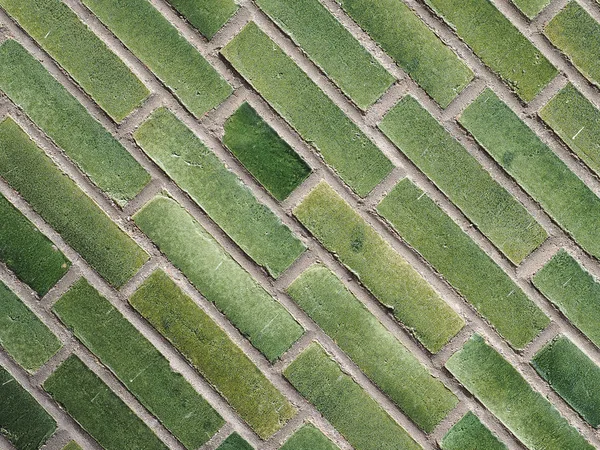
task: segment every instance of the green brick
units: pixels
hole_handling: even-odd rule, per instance
[[[571,83],[561,90],[555,97],[548,102],[540,112],[541,118],[552,128],[577,156],[583,160],[596,174],[600,175],[600,128],[600,111],[577,90]]]
[[[171,369],[169,361],[102,296],[82,278],[54,305],[53,311],[74,334],[83,343],[105,364],[138,399],[143,405],[163,423],[186,448],[195,449],[207,442],[219,429],[225,423],[220,416],[194,389],[182,376]]]
[[[317,428],[311,424],[304,425],[289,438],[279,450],[335,450],[340,449]]]
[[[0,89],[31,118],[34,123],[39,126],[96,185],[121,206],[138,194],[150,180],[150,176],[116,139],[98,122],[85,109],[64,87],[47,72],[45,68],[16,41],[8,40],[0,45]]]
[[[30,372],[34,372],[49,360],[62,346],[61,342],[33,312],[11,291],[0,281],[0,344],[15,361]]]
[[[440,350],[464,325],[462,318],[447,305],[433,289],[403,257],[399,254],[324,181],[315,187],[295,209],[294,214],[302,223],[328,250],[336,255],[345,266],[349,268],[385,307],[414,334],[427,349],[434,353]]]
[[[453,29],[458,35],[474,52],[482,61],[507,82],[523,101],[529,102],[558,74],[557,70],[542,54],[493,4],[490,0],[425,0]]]
[[[328,356],[318,343],[313,343],[285,369],[284,375],[290,382],[348,441],[357,450],[389,450],[393,449],[416,450],[421,448],[404,429],[399,426],[352,378],[341,370],[339,365]]]
[[[82,449],[75,441],[71,441],[62,449],[65,450],[82,450]]]
[[[518,264],[547,238],[546,232],[517,200],[496,181],[492,177],[472,155],[458,142],[411,96],[406,96],[385,116],[379,127],[394,144],[449,197],[492,243],[514,263]]]
[[[0,4],[38,44],[70,74],[73,78],[92,98],[104,110],[118,123],[140,105],[150,93],[124,63],[89,29],[65,3],[57,0],[0,0]]]
[[[177,348],[216,390],[223,395],[230,404],[261,438],[266,439],[282,427],[295,413],[295,409],[288,401],[240,349],[231,340],[222,329],[187,296],[162,272],[154,272],[129,300],[132,306],[171,343]]]
[[[27,284],[42,297],[61,279],[71,265],[70,261],[58,250],[48,238],[44,235],[17,209],[4,197],[0,194],[0,232],[0,259],[19,279]]]
[[[600,368],[590,358],[565,336],[559,336],[539,351],[531,361],[532,365],[543,379],[547,381],[553,389],[591,425],[596,428],[600,425],[600,400],[597,394],[600,390]]]
[[[446,366],[464,387],[469,391],[487,408],[527,447],[531,449],[558,450],[590,450],[594,449],[559,413],[545,397],[533,389],[516,369],[497,352],[485,343],[482,337],[475,335],[447,361]]]
[[[56,422],[37,402],[4,368],[0,365],[0,435],[4,436],[17,450],[38,450],[44,443],[56,431]]]
[[[254,450],[254,448],[249,444],[240,436],[236,433],[232,433],[216,450]]]
[[[61,405],[65,411],[106,450],[122,450],[126,449],[153,450],[167,450],[167,448],[158,438],[115,393],[76,356],[72,355],[57,368],[43,384],[44,389]]]
[[[578,328],[600,349],[600,283],[573,258],[565,251],[561,249],[532,279],[535,286]]]
[[[532,19],[538,15],[552,0],[511,0],[514,5],[530,19]]]
[[[286,310],[265,291],[250,274],[241,267],[187,211],[170,198],[159,195],[134,216],[135,222],[158,246],[161,251],[182,271],[205,298],[213,303],[250,341],[258,349],[271,361],[277,360],[303,333],[303,329]]]
[[[596,85],[600,87],[600,58],[596,50],[600,45],[600,24],[591,16],[577,2],[572,1],[547,24],[544,30],[546,37],[581,71],[583,75]]]
[[[437,205],[420,189],[409,180],[405,178],[392,190],[378,206],[378,212],[387,220],[406,242],[417,250],[459,293],[476,308],[514,348],[522,349],[549,324],[549,320],[545,315],[492,259]]]
[[[256,262],[267,269],[270,274],[276,278],[292,264],[304,251],[305,247],[269,208],[258,201],[250,189],[188,128],[167,109],[160,108],[134,132],[135,139],[147,154],[184,190],[196,201],[219,226]]]
[[[534,200],[538,202],[559,225],[566,230],[582,248],[595,257],[600,257],[600,241],[598,237],[600,210],[600,200],[566,165],[550,148],[546,146],[526,124],[489,89],[481,94],[463,113],[459,121],[485,149],[523,188]]]
[[[405,346],[392,335],[343,284],[329,269],[317,263],[304,271],[288,288],[289,295],[337,344],[379,388],[393,400],[405,414],[426,432],[431,432],[458,403],[457,398],[416,359]]]
[[[507,448],[486,426],[482,424],[475,414],[470,411],[449,430],[440,442],[440,446],[442,450],[506,450]]]
[[[308,56],[358,106],[364,110],[374,103],[394,82],[394,77],[387,72],[376,59],[371,56],[359,42],[318,0],[257,0],[258,6],[274,20],[295,42]]]
[[[33,208],[47,223],[53,227],[72,248],[76,251],[107,281],[115,287],[119,287],[129,280],[148,259],[148,255],[126,234],[69,178],[46,155],[11,118],[7,118],[0,125],[0,174]]]
[[[83,2],[116,36],[139,59],[164,83],[187,108],[194,115],[198,118],[217,106],[231,94],[232,89],[207,60],[186,40],[148,0],[83,0]]]
[[[364,197],[391,172],[393,165],[368,137],[362,133],[359,129],[296,64],[293,60],[282,51],[254,22],[250,22],[237,36],[222,49],[222,54],[231,64],[307,142],[311,144],[320,152],[326,163],[333,167],[344,181],[359,195]]]
[[[461,59],[435,35],[409,7],[400,0],[379,0],[375,2],[368,0],[338,0],[341,6],[379,45],[413,79],[436,101],[444,108],[473,80],[473,73]]]
[[[233,115],[225,121],[223,142],[232,153],[262,186],[266,188],[273,197],[280,201],[284,200],[311,174],[311,169],[308,165],[260,116],[248,103],[243,103]]]
[[[239,6],[232,0],[216,0],[204,1],[200,3],[196,0],[167,0],[168,3],[187,19],[190,24],[203,34],[209,41],[235,13]]]

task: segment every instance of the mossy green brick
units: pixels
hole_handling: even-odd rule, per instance
[[[229,62],[305,140],[316,148],[323,158],[357,194],[364,197],[391,172],[393,165],[377,147],[313,81],[302,70],[294,61],[253,22],[249,22],[242,31],[220,51]]]
[[[124,232],[64,173],[50,159],[9,116],[0,125],[0,176],[18,192],[45,221],[107,281],[115,287],[119,287],[129,280],[148,259],[148,255]]]
[[[252,192],[235,173],[228,169],[224,163],[188,128],[167,109],[160,108],[134,132],[135,139],[142,148],[172,179],[196,201],[207,213],[255,262],[264,267],[275,278],[288,268],[305,250],[304,245],[276,215],[269,207],[259,202]]]
[[[280,448],[280,450],[337,450],[340,448],[329,439],[317,428],[311,424],[304,425],[289,438]]]
[[[247,442],[237,433],[232,433],[216,450],[254,450],[254,448]]]
[[[527,448],[551,450],[591,450],[595,448],[582,437],[543,395],[533,389],[516,369],[495,350],[483,341],[481,336],[474,334],[468,342],[446,362],[446,367],[468,391],[469,391],[507,427]]]
[[[149,277],[129,300],[130,304],[160,333],[176,347],[202,375],[229,403],[256,432],[261,438],[266,439],[282,427],[296,413],[295,409],[289,402],[215,322],[186,295],[182,292],[164,272],[158,271]]]
[[[427,349],[434,353],[440,350],[464,325],[464,321],[433,289],[411,265],[399,254],[347,203],[325,182],[321,182],[310,192],[294,210],[294,214],[307,229],[331,252],[335,254],[344,265],[350,269],[384,306],[416,336]]]
[[[71,441],[62,449],[65,450],[82,450],[82,449],[75,441]]]
[[[235,13],[239,7],[233,0],[212,0],[200,2],[196,0],[166,0],[172,7],[187,19],[187,21],[208,39],[212,38]]]
[[[292,344],[302,336],[304,330],[286,310],[245,270],[235,261],[189,213],[172,199],[159,195],[142,208],[134,217],[135,222],[158,246],[161,251],[182,271],[205,298],[213,303],[250,341],[259,350],[271,361],[277,360]]]
[[[44,235],[17,209],[5,198],[5,197],[0,194],[0,247],[0,260],[22,281],[30,286],[41,297],[46,294],[67,271],[71,264],[69,260],[58,250],[48,238]]]
[[[553,219],[585,250],[595,257],[600,258],[600,240],[597,233],[600,228],[600,200],[568,166],[504,103],[491,90],[487,89],[463,111],[459,121],[475,138],[482,146],[531,197],[540,204]]]
[[[477,227],[501,251],[514,263],[518,264],[547,238],[547,234],[526,209],[503,187],[496,181],[466,149],[411,96],[405,96],[383,119],[379,127],[386,135],[420,170],[424,172]]]
[[[440,442],[440,446],[442,450],[507,450],[507,447],[480,421],[476,415],[469,411],[466,415],[457,422],[445,435]]]
[[[130,70],[77,16],[64,2],[57,0],[1,0],[0,4],[49,55],[60,64],[91,97],[102,108],[118,123],[140,105],[149,94],[147,89]]]
[[[536,17],[552,0],[512,0],[512,3],[524,14],[527,18],[532,19]]]
[[[429,372],[405,346],[384,327],[378,320],[344,285],[326,266],[315,264],[304,271],[287,289],[289,295],[337,344],[380,389],[394,401],[404,413],[426,432],[431,432],[459,402],[456,396],[447,389],[442,382],[432,376]]]
[[[113,306],[82,278],[77,282],[55,303],[52,310],[80,341],[105,364],[138,399],[144,406],[162,422],[185,447],[191,450],[202,446],[217,432],[225,422],[220,416],[194,389],[182,376],[171,369],[169,361]]]

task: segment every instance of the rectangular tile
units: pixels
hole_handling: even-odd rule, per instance
[[[219,450],[253,450],[255,449],[238,434],[234,432],[216,449]]]
[[[194,303],[192,299],[183,293],[165,273],[158,271],[149,277],[129,300],[130,304],[168,340],[175,346],[217,391],[223,395],[230,404],[261,438],[266,439],[282,427],[295,413],[295,409],[289,402],[215,322]]]
[[[311,423],[304,425],[289,438],[280,448],[280,450],[304,450],[308,449],[313,450],[337,450],[340,448],[330,440],[317,428],[313,425]]]
[[[447,361],[446,368],[487,408],[528,448],[550,450],[590,450],[594,449],[559,413],[545,397],[531,387],[518,371],[495,350],[484,342],[483,338],[475,334],[466,344]]]
[[[326,75],[360,108],[364,110],[374,103],[390,86],[394,81],[394,77],[387,72],[376,59],[372,57],[352,34],[317,0],[257,0],[258,6],[273,19]]]
[[[91,180],[111,198],[121,206],[138,194],[150,180],[150,176],[116,139],[98,122],[85,109],[64,87],[47,72],[45,68],[16,41],[8,40],[0,45],[0,89],[31,118],[34,123],[42,129]]]
[[[0,435],[4,436],[17,450],[30,450],[40,448],[56,430],[56,422],[37,402],[4,368],[0,365]],[[25,416],[28,420],[22,420]]]
[[[30,286],[42,298],[64,275],[68,270],[71,264],[69,260],[60,252],[48,238],[44,235],[17,209],[5,198],[5,197],[0,194],[0,239],[0,260],[22,281]]]
[[[280,201],[284,200],[311,174],[311,169],[308,165],[260,116],[248,103],[243,103],[227,120],[224,125],[224,132],[223,143],[261,185],[265,187],[273,197]]]
[[[530,19],[532,19],[538,15],[552,0],[511,0],[514,5]]]
[[[567,166],[550,148],[546,146],[526,124],[488,88],[470,106],[465,109],[459,121],[497,162],[520,184],[525,191],[545,209],[548,214],[588,252],[595,257],[600,257],[600,239],[598,239],[598,230],[600,226],[600,200]]]
[[[338,2],[354,21],[374,39],[388,55],[436,101],[444,108],[473,80],[473,73],[465,63],[448,47],[438,37],[402,0],[379,0],[375,2],[368,0],[340,0]]]
[[[252,276],[240,266],[188,212],[173,200],[164,196],[157,196],[134,216],[135,223],[154,241],[162,252],[182,271],[205,298],[213,303],[250,341],[259,350],[271,361],[278,359],[302,335],[304,330],[284,308],[264,290]]]
[[[427,433],[431,432],[459,402],[456,396],[446,388],[442,382],[432,376],[429,372],[406,347],[391,334],[378,320],[344,285],[329,269],[322,265],[315,264],[304,271],[287,289],[289,295],[337,344],[382,391],[392,399],[405,414]]]
[[[265,33],[261,31],[254,22],[250,22],[240,33],[220,51],[231,64],[307,142],[313,145],[320,153],[324,159],[357,194],[364,197],[391,172],[393,167],[391,162],[359,128],[327,96]]]
[[[260,202],[236,174],[227,168],[225,164],[187,127],[165,108],[161,108],[153,113],[134,133],[134,138],[143,149],[183,190],[187,192],[226,233],[258,264],[266,268],[271,275],[276,278],[290,266],[305,250],[304,245],[274,213],[269,207]]]
[[[522,349],[549,324],[549,320],[512,279],[435,203],[420,189],[406,178],[399,182],[377,207],[378,212],[386,219],[407,243],[413,247],[484,317],[489,321],[492,325],[514,348]]]
[[[119,287],[129,280],[148,259],[148,255],[126,234],[70,179],[51,160],[11,118],[6,118],[0,125],[0,174],[31,206],[44,220],[58,232],[68,245],[76,251],[107,281],[115,287]]]
[[[588,356],[566,337],[561,335],[549,343],[536,354],[531,363],[541,377],[548,382],[551,387],[593,427],[597,428],[600,424],[600,399],[597,394],[600,390],[600,368]]]
[[[200,447],[212,437],[224,423],[223,419],[194,389],[180,374],[173,371],[168,360],[117,310],[89,284],[82,277],[55,303],[52,310],[80,341],[110,369],[144,406],[162,422],[185,447],[191,450]]]
[[[425,0],[454,30],[457,34],[491,70],[495,72],[504,79],[523,101],[529,102],[558,74],[557,70],[527,38],[488,0]]]
[[[411,96],[405,96],[383,119],[379,127],[396,146],[447,195],[493,244],[517,265],[546,239],[547,233],[518,201],[496,181],[468,151]]]
[[[149,450],[167,450],[167,448],[158,438],[112,390],[75,355],[70,355],[50,376],[43,384],[43,388],[59,403],[66,412],[106,450],[140,449]]]
[[[440,446],[442,450],[464,450],[468,449],[497,450],[507,450],[507,447],[483,424],[482,424],[476,415],[470,411],[462,418],[448,431],[440,442]]]
[[[232,88],[213,67],[166,19],[148,0],[83,0],[84,4],[110,29],[112,33],[164,83],[187,108],[194,115],[199,118],[225,100],[232,93]]]
[[[210,40],[235,13],[239,7],[233,0],[212,0],[199,3],[195,0],[166,0],[173,8],[187,19],[187,21],[208,39]]]
[[[350,269],[384,306],[416,336],[427,349],[434,353],[440,350],[464,325],[462,318],[446,303],[408,262],[399,254],[347,203],[324,181],[315,187],[294,210],[294,214],[302,223],[326,248],[337,256],[344,265]]]
[[[64,2],[53,0],[0,0],[0,4],[39,45],[70,74],[73,78],[110,117],[119,122],[137,108],[150,93],[130,70],[77,16]]]
[[[578,328],[600,349],[600,283],[573,258],[566,251],[561,250],[540,270],[536,273],[532,280],[534,285]]]
[[[393,449],[416,450],[421,448],[404,429],[397,424],[352,378],[341,370],[339,365],[328,356],[319,344],[313,343],[285,369],[284,375],[289,381],[348,441],[357,450],[374,450]]]
[[[82,450],[80,446],[74,441],[70,441],[63,449],[64,450]]]

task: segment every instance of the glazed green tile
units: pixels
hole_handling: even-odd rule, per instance
[[[212,302],[270,361],[274,361],[290,348],[292,344],[302,336],[304,330],[285,309],[264,290],[253,277],[236,262],[192,216],[172,199],[160,195],[151,201],[134,216],[135,223],[156,243],[159,248],[184,274],[206,299]]]
[[[475,138],[484,148],[521,186],[562,228],[566,230],[581,247],[595,257],[600,257],[600,239],[598,239],[598,230],[600,226],[600,200],[567,166],[549,147],[545,145],[529,127],[505,104],[488,88],[469,106],[465,109],[459,121]]]
[[[129,301],[131,305],[175,347],[179,350],[202,375],[229,403],[256,432],[261,438],[266,439],[282,427],[295,413],[295,409],[289,402],[215,322],[186,295],[174,283],[164,272],[157,271],[147,279]]]
[[[0,237],[0,260],[22,281],[27,284],[42,297],[61,279],[71,265],[70,261],[58,250],[48,238],[44,235],[0,193]]]
[[[150,93],[130,70],[77,16],[64,2],[55,0],[0,0],[0,4],[39,45],[70,74],[73,78],[92,98],[104,110],[117,122],[121,121],[143,102]]]
[[[211,65],[148,0],[83,0],[84,4],[109,28],[112,33],[164,83],[185,106],[188,110],[198,118],[217,106],[231,94],[232,88]]]
[[[357,450],[389,450],[393,449],[416,450],[421,448],[405,430],[401,427],[348,375],[343,372],[338,364],[329,357],[318,343],[313,343],[285,369],[284,375],[288,380],[347,440]]]
[[[284,200],[311,174],[311,169],[308,165],[260,116],[248,103],[243,103],[233,115],[225,121],[223,142],[233,154],[261,185],[265,187],[273,197],[280,201]]]
[[[56,430],[56,422],[37,402],[4,368],[0,365],[0,434],[10,442],[16,450],[38,450]]]
[[[483,424],[482,424],[476,415],[469,411],[466,415],[455,424],[445,435],[440,442],[440,446],[442,450],[505,450],[508,448]]]
[[[447,361],[446,367],[468,391],[469,391],[507,427],[525,446],[531,449],[558,450],[590,450],[594,448],[560,414],[545,397],[531,387],[518,371],[495,350],[486,344],[481,336],[475,334],[466,344]]]
[[[54,304],[52,310],[73,333],[105,365],[112,370],[121,381],[151,413],[155,415],[174,436],[188,449],[196,449],[209,440],[220,428],[224,423],[223,419],[194,389],[182,376],[171,369],[169,362],[123,315],[82,278]]]
[[[426,432],[431,432],[458,403],[458,399],[417,360],[415,356],[382,325],[378,320],[343,284],[326,266],[315,264],[304,271],[287,289],[289,295],[336,343],[381,390],[392,399],[407,416]]]
[[[596,174],[600,175],[600,111],[576,89],[573,85],[569,83],[539,111],[540,117],[552,128],[577,156],[583,160]]]
[[[535,275],[532,280],[535,286],[566,316],[569,321],[583,332],[596,346],[600,348],[600,283],[573,258],[566,251],[561,250],[539,271]]]
[[[426,0],[427,4],[431,6],[455,31],[458,35],[490,69],[504,79],[523,101],[529,102],[558,74],[557,70],[542,54],[494,5],[490,0]]]
[[[148,255],[126,234],[69,178],[48,157],[11,118],[7,118],[0,125],[0,174],[32,207],[44,220],[58,232],[68,245],[76,251],[107,281],[115,287],[119,287],[129,280],[148,259]]]
[[[196,0],[166,0],[178,12],[186,18],[188,22],[210,40],[235,13],[239,6],[232,0],[212,0],[199,2]]]
[[[34,372],[49,360],[62,346],[61,342],[48,328],[20,299],[0,281],[0,346],[19,364],[29,372]]]
[[[356,275],[359,279],[388,310],[412,332],[427,349],[434,353],[440,350],[464,325],[462,318],[448,305],[441,298],[413,267],[399,254],[347,203],[325,182],[320,182],[303,200],[294,210],[294,214],[311,233],[350,270]]]
[[[232,433],[216,450],[253,450],[253,447],[248,443],[240,436],[236,433]]]
[[[561,335],[549,343],[536,354],[531,363],[540,376],[574,409],[592,426],[596,428],[600,425],[600,399],[597,394],[600,390],[600,368],[588,356],[566,337]]]
[[[377,147],[311,79],[252,21],[240,33],[221,50],[222,54],[230,63],[304,139],[318,150],[324,159],[357,194],[364,197],[391,172],[393,165]]]
[[[292,264],[305,250],[304,245],[276,215],[269,207],[259,202],[252,192],[234,172],[230,171],[222,161],[188,128],[167,109],[160,108],[134,132],[135,139],[143,149],[183,190],[187,192],[228,235],[258,264],[266,268],[271,275],[276,278]]]
[[[335,450],[340,449],[317,428],[311,424],[304,425],[289,438],[279,450]]]
[[[406,178],[399,182],[377,207],[378,212],[386,219],[406,242],[414,248],[484,317],[489,321],[492,325],[514,348],[522,349],[549,324],[549,320],[521,289],[453,220],[420,189]]]
[[[167,448],[158,438],[113,391],[76,356],[72,355],[57,368],[43,384],[43,388],[55,399],[70,416],[106,450],[138,449],[143,450],[167,450]]]
[[[495,180],[467,150],[411,96],[405,96],[384,118],[379,127],[386,135],[420,170],[424,172],[477,227],[501,251],[514,263],[518,264],[547,238],[547,233],[515,198]]]
[[[514,5],[530,19],[532,19],[538,15],[552,0],[511,0]]]
[[[593,83],[600,87],[600,57],[596,49],[600,46],[600,24],[575,1],[571,1],[567,6],[556,15],[545,27],[544,34],[582,73],[586,77]]]
[[[368,0],[338,0],[341,6],[358,25],[369,34],[388,55],[437,102],[444,108],[473,80],[473,73],[463,61],[448,47],[436,35],[402,0],[379,0],[375,2]]]
[[[82,450],[82,449],[75,441],[71,441],[62,449],[65,450]]]
[[[90,179],[111,198],[121,206],[138,194],[150,180],[150,176],[116,139],[97,121],[87,111],[45,68],[16,41],[8,40],[0,45],[0,89],[27,114],[30,119],[43,130]]]
[[[275,21],[324,73],[358,106],[364,110],[374,103],[391,85],[395,79],[381,65],[337,19],[317,0],[256,0],[257,5]]]

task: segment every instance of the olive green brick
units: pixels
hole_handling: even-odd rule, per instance
[[[524,14],[530,19],[535,18],[552,0],[512,0],[512,3]]]
[[[448,431],[440,442],[440,446],[442,450],[506,450],[507,448],[478,418],[478,417],[470,411],[462,418]]]
[[[279,450],[337,450],[340,449],[317,428],[311,424],[304,425],[289,438]]]
[[[232,433],[216,450],[254,450],[254,448],[239,435],[236,433]]]
[[[239,7],[233,0],[212,0],[200,2],[196,0],[167,0],[167,2],[189,21],[189,23],[204,35],[207,39],[211,39],[235,13]]]

